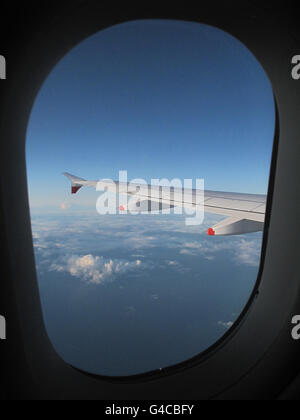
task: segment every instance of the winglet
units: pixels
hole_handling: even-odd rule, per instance
[[[71,182],[71,192],[72,194],[76,194],[83,185],[86,180],[83,179],[73,175],[66,172],[64,172],[63,175],[65,175]]]

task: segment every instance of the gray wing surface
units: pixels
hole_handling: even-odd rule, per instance
[[[226,192],[209,191],[209,190],[202,191],[193,189],[158,186],[153,185],[116,182],[109,180],[92,181],[83,179],[65,172],[64,174],[71,182],[71,188],[72,194],[77,193],[80,188],[84,186],[94,187],[100,190],[105,190],[134,197],[127,209],[142,212],[161,210],[169,208],[180,207],[199,211],[203,210],[204,205],[204,212],[227,216],[227,218],[211,228],[207,232],[209,236],[222,235],[234,235],[262,231],[263,232],[266,208],[267,195],[260,195]]]

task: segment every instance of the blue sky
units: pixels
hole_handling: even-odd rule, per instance
[[[272,88],[263,69],[248,49],[231,35],[210,26],[184,22],[155,20],[131,22],[115,26],[100,32],[79,44],[58,63],[41,88],[33,108],[28,128],[26,152],[31,207],[56,206],[66,200],[73,203],[94,205],[98,193],[92,190],[82,190],[75,197],[71,197],[69,183],[61,174],[66,171],[87,179],[118,178],[118,170],[127,170],[129,179],[142,178],[149,182],[153,178],[204,178],[206,189],[254,193],[266,193],[267,189],[275,121]]]

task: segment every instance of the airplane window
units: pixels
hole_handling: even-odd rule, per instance
[[[260,263],[266,199],[275,126],[275,108],[271,84],[263,68],[246,46],[229,34],[212,26],[192,22],[165,20],[140,20],[115,25],[86,39],[70,51],[55,67],[41,88],[33,107],[27,132],[26,155],[32,230],[37,274],[45,326],[55,349],[65,362],[90,373],[111,376],[125,376],[144,373],[178,364],[202,353],[221,339],[233,326],[245,307],[255,287]],[[195,216],[203,207],[196,202],[197,179],[204,182],[204,220]],[[128,195],[121,188],[138,179],[138,187]],[[136,196],[140,213],[129,213],[130,203]],[[188,192],[179,199],[180,183]],[[166,194],[167,181],[177,180]],[[145,215],[142,210],[155,209],[159,210]],[[99,203],[106,208],[106,213],[99,211]],[[152,190],[157,192],[156,199],[148,194]],[[101,179],[102,190],[97,183]]]

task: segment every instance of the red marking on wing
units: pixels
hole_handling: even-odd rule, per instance
[[[125,210],[124,206],[120,205],[119,208],[120,211],[125,211]]]
[[[77,192],[82,186],[72,186],[72,194],[76,194]]]
[[[211,236],[215,236],[215,231],[211,228],[209,228],[207,232],[208,235]]]

